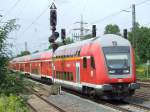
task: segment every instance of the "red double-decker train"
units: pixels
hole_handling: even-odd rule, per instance
[[[54,80],[54,82],[59,84],[63,87],[79,91],[85,94],[95,94],[100,96],[104,98],[115,99],[123,99],[128,96],[134,95],[135,89],[139,89],[139,85],[140,84],[136,83],[135,64],[134,55],[134,51],[129,41],[123,37],[111,34],[106,34],[101,37],[97,37],[82,41],[67,45],[62,46],[57,49],[54,53],[51,50],[43,52],[25,56],[13,59],[10,63],[10,66],[13,70],[22,72],[35,78],[40,78],[41,80],[45,80],[51,82]]]

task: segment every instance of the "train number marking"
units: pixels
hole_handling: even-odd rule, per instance
[[[112,45],[115,46],[117,46],[117,41],[112,41]]]

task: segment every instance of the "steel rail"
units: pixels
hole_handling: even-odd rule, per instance
[[[30,92],[35,95],[39,98],[45,102],[49,105],[54,107],[56,109],[61,112],[67,112],[61,108],[50,102],[46,99],[41,96],[36,92],[35,91],[25,87],[25,89],[26,89]],[[33,110],[34,110],[34,109],[33,108]]]

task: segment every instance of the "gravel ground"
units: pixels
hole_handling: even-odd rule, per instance
[[[37,111],[38,112],[60,112],[52,106],[48,105],[47,103],[40,99],[36,96],[35,95],[31,95],[29,101],[28,99],[28,103],[34,107]]]
[[[70,112],[111,112],[109,111],[113,112],[117,112],[118,111],[111,108],[107,107],[103,105],[99,104],[93,102],[79,97],[65,92],[61,92],[63,93],[60,95],[53,95],[49,96],[49,101],[57,105],[65,110],[65,111]]]
[[[131,103],[133,103],[147,107],[150,107],[150,97],[145,100],[141,98],[143,97],[140,98],[140,97],[137,98],[133,96],[134,97],[130,97],[124,100]],[[140,89],[136,90],[137,92],[135,94],[136,97],[136,94],[139,94],[139,96],[141,91],[143,95],[143,92],[147,94],[149,97],[150,93],[150,89],[148,88],[141,87]]]

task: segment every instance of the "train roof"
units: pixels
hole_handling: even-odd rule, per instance
[[[131,46],[130,42],[126,39],[121,36],[116,35],[112,34],[107,34],[103,35],[101,37],[97,37],[81,41],[80,41],[70,44],[62,46],[61,46],[54,52],[54,56],[61,55],[65,54],[69,52],[75,54],[73,53],[79,52],[83,45],[84,46],[86,44],[91,44],[89,43],[97,42],[103,47],[108,46],[112,46],[112,42],[115,41],[116,41],[118,46]],[[49,51],[44,51],[42,52],[29,55],[21,57],[16,58],[11,61],[28,61],[41,60],[39,59],[45,60],[50,59],[52,56],[52,50],[47,50]]]
[[[131,45],[129,41],[121,36],[116,35],[112,34],[104,34],[104,35],[100,37],[99,35],[99,37],[91,38],[86,40],[80,41],[70,44],[59,47],[56,51],[60,51],[59,50],[71,48],[83,46],[86,44],[94,42],[98,42],[101,44],[99,45],[106,46],[111,46],[108,44],[112,44],[112,41],[116,41],[115,40],[120,44],[118,45],[126,46],[130,46]]]
[[[41,59],[44,60],[50,59],[52,56],[52,50],[47,50],[49,51],[45,51],[33,54],[20,57],[15,58],[11,61],[14,62],[21,62],[28,61],[41,60]]]

